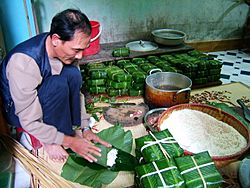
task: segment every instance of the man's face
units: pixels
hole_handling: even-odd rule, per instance
[[[72,40],[70,41],[63,41],[59,39],[58,42],[59,44],[56,46],[55,51],[58,59],[59,59],[65,64],[72,64],[75,60],[79,60],[83,58],[82,57],[83,50],[89,47],[90,43],[91,36],[89,36],[85,34],[82,32],[76,32],[74,35]]]

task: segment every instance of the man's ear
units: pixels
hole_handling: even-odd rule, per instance
[[[60,37],[58,34],[53,34],[51,38],[52,44],[54,47],[59,46],[57,45],[61,42]]]

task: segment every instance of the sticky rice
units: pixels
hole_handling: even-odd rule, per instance
[[[115,163],[116,157],[117,159],[118,150],[116,149],[112,149],[108,152],[107,157],[107,165],[108,167],[112,167]]]
[[[231,126],[207,114],[200,111],[188,109],[183,109],[181,110],[173,111],[168,118],[164,120],[160,127],[161,131],[162,130],[168,129],[175,139],[183,149],[189,151],[193,153],[197,153],[205,151],[208,151],[211,156],[220,156],[231,155],[236,153],[240,151],[247,146],[247,140],[236,130]]]

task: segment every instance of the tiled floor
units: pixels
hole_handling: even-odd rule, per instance
[[[207,54],[213,55],[217,60],[224,62],[223,63],[223,64],[221,72],[221,80],[224,84],[234,82],[241,82],[245,84],[250,86],[250,54],[242,51],[236,50],[229,50],[231,51],[227,51],[211,52]]]

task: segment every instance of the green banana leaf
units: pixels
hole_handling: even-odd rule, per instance
[[[138,187],[149,188],[163,187],[174,188],[183,188],[185,187],[185,183],[183,178],[179,172],[174,161],[173,160],[161,159],[163,160],[159,160],[139,166],[136,167],[136,171],[135,182],[137,183]]]
[[[62,169],[61,176],[68,180],[85,185],[98,188],[105,184],[110,184],[117,176],[119,172],[112,171],[96,163],[90,163],[80,157],[72,151],[68,150],[69,156],[67,160]],[[125,132],[121,125],[115,125],[96,134],[104,140],[110,143],[115,147],[129,153],[131,153],[133,140],[131,131]]]
[[[224,111],[232,115],[236,118],[242,123],[250,130],[250,123],[245,120],[235,109],[231,107],[224,103],[223,103],[212,102],[208,104],[217,108],[219,108]]]
[[[183,177],[185,181],[186,185],[187,188],[193,188],[204,187],[202,178],[203,176],[203,178],[206,183],[206,187],[211,188],[219,188],[223,181],[223,179],[212,160],[212,159],[208,152],[206,151],[207,152],[202,152],[194,155],[192,156],[187,156],[175,158],[175,161],[179,170]],[[202,173],[202,177],[201,176]]]
[[[99,188],[104,184],[109,184],[117,177],[118,173],[119,172],[116,172],[110,171],[105,168],[101,166],[96,164],[92,164],[93,169],[88,166],[89,164],[84,165],[84,164],[81,165],[77,163],[73,160],[71,156],[69,156],[67,161],[62,170],[61,176],[70,181],[82,184],[87,186]]]
[[[143,136],[139,138],[135,139],[136,146],[136,150],[141,151],[143,158],[147,163],[159,160],[166,158],[162,150],[164,150],[171,158],[178,157],[182,156],[184,153],[184,151],[179,145],[168,130],[163,130],[163,131],[151,133],[155,136],[154,137],[149,134],[150,135]]]

